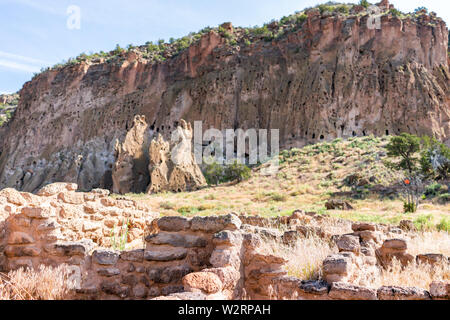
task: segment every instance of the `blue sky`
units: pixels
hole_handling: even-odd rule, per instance
[[[43,67],[50,66],[84,52],[110,51],[119,43],[123,47],[131,43],[137,45],[156,40],[182,37],[192,31],[197,31],[207,26],[216,26],[227,20],[238,26],[250,26],[259,25],[317,4],[326,2],[327,0],[173,0],[10,0],[0,0],[0,93],[14,92],[20,89],[24,83],[32,78],[34,72],[38,72]],[[399,10],[409,12],[420,6],[425,6],[436,13],[448,23],[450,19],[450,0],[398,0],[392,1]],[[81,28],[70,30],[67,26],[68,15],[67,10],[70,5],[77,5],[81,10]],[[357,0],[351,1],[342,1],[356,4]]]

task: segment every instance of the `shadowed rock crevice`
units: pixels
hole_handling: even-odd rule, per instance
[[[151,131],[160,133],[168,141],[174,124],[182,118],[189,122],[202,120],[204,130],[213,127],[221,130],[232,128],[280,129],[280,147],[286,149],[320,141],[362,135],[408,132],[413,134],[435,136],[443,141],[449,141],[449,110],[448,31],[443,21],[426,14],[410,19],[388,14],[381,16],[381,31],[368,28],[368,15],[321,14],[318,9],[306,11],[306,19],[298,28],[270,42],[262,39],[248,44],[231,45],[221,33],[214,31],[206,33],[188,49],[165,61],[153,63],[135,51],[125,53],[116,61],[84,62],[45,72],[24,85],[17,111],[6,131],[0,132],[0,187],[11,187],[27,191],[35,191],[46,184],[57,181],[77,182],[81,190],[107,187],[115,161],[115,140],[124,138],[135,115],[145,115]],[[136,150],[125,149],[129,155],[121,151],[125,169],[131,157],[136,166],[131,174],[136,176],[138,186],[126,186],[132,189],[147,183],[146,177],[139,181],[139,176],[147,171],[146,166],[137,165],[139,157]]]
[[[112,176],[114,184],[113,191],[119,194],[148,192],[146,193],[154,193],[167,191],[178,192],[196,190],[207,185],[204,177],[198,165],[196,164],[192,150],[193,131],[190,123],[182,120],[172,133],[170,142],[164,140],[163,136],[158,133],[156,138],[148,142],[153,135],[149,130],[144,116],[135,116],[134,125],[127,134],[124,143],[116,142],[116,159]]]

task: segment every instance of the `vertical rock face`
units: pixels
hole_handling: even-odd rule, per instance
[[[82,63],[43,73],[24,85],[17,111],[5,130],[0,133],[0,188],[10,187],[31,192],[52,181],[76,182],[82,191],[100,187],[112,189],[112,173],[115,160],[115,140],[123,138],[133,125],[135,114],[144,115],[148,124],[151,139],[159,132],[166,140],[182,118],[190,122],[202,119],[204,131],[212,127],[221,130],[235,128],[280,129],[280,148],[286,148],[341,137],[405,133],[433,135],[448,143],[450,136],[450,103],[448,59],[448,31],[443,21],[427,15],[404,19],[388,14],[381,16],[381,29],[369,29],[367,15],[326,15],[310,9],[307,20],[298,28],[277,39],[236,45],[228,44],[226,38],[214,31],[203,35],[201,39],[186,50],[163,62],[153,63],[134,52],[126,53],[114,62]],[[125,169],[129,161],[139,162],[139,155],[129,151],[120,153]],[[126,173],[135,176],[147,170],[139,165],[140,170]]]
[[[169,142],[166,142],[162,136],[159,134],[157,139],[152,140],[149,151],[150,159],[149,170],[150,174],[151,184],[147,189],[147,193],[156,193],[168,189],[169,183],[168,179],[169,175],[169,169],[168,164],[170,156],[170,147]]]
[[[195,163],[192,146],[193,131],[191,125],[181,119],[180,124],[173,132],[170,142],[165,141],[162,135],[158,134],[157,138],[153,139],[149,146],[150,133],[144,116],[135,116],[134,125],[127,134],[123,143],[116,142],[116,160],[112,174],[113,184],[113,193],[124,194],[132,192],[137,193],[155,193],[165,191],[171,191],[178,192],[195,190],[207,184],[199,166]]]
[[[123,142],[121,143],[117,141],[115,149],[116,153],[115,155],[116,161],[114,165],[112,176],[113,184],[113,192],[123,194],[133,192],[141,192],[145,189],[149,182],[148,162],[149,157],[147,152],[149,144],[150,134],[149,127],[144,116],[137,115],[133,121],[133,126],[126,136]]]
[[[206,181],[199,167],[196,163],[192,151],[192,145],[193,131],[191,125],[181,119],[180,124],[172,134],[170,143],[166,142],[160,134],[157,139],[152,141],[149,152],[150,156],[150,162],[149,169],[151,176],[151,183],[147,190],[148,193],[167,191],[179,192],[184,191],[191,191],[206,186]]]

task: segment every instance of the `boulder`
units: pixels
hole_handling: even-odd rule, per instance
[[[283,234],[282,238],[282,242],[286,245],[290,245],[294,246],[298,240],[299,238],[299,232],[294,230],[290,230],[292,231],[287,231]]]
[[[47,185],[40,189],[37,193],[38,196],[49,197],[55,195],[56,195],[62,192],[75,191],[78,189],[78,185],[74,183],[53,183],[48,185]]]
[[[242,244],[243,238],[241,233],[237,231],[234,232],[229,230],[224,230],[214,234],[213,239],[213,243],[217,246],[238,246]]]
[[[351,204],[347,201],[341,200],[337,200],[331,199],[325,203],[325,206],[327,210],[352,210],[354,209]]]
[[[361,231],[376,231],[377,229],[375,224],[371,223],[353,223],[352,226],[352,230],[356,232]]]
[[[397,251],[406,251],[407,249],[407,243],[405,240],[401,239],[389,239],[391,240],[386,240],[383,244],[383,248],[389,249]]]
[[[346,279],[350,274],[353,268],[352,256],[344,254],[334,254],[336,255],[331,255],[326,258],[323,262],[323,267],[324,279],[330,284],[334,282],[340,282]]]
[[[240,229],[241,225],[242,224],[240,220],[237,216],[233,214],[222,216],[194,217],[191,222],[191,231],[201,231],[210,233],[214,233],[225,230],[236,230]]]
[[[21,209],[21,213],[25,216],[30,218],[39,219],[45,219],[56,216],[56,213],[54,208],[48,205],[43,205],[39,207],[25,207]]]
[[[336,300],[377,300],[377,290],[375,289],[358,286],[352,284],[340,282],[336,282],[331,285],[330,293],[329,291],[329,297]]]
[[[31,244],[35,243],[35,241],[32,236],[26,233],[22,232],[13,232],[9,237],[7,243],[10,245],[14,245]]]
[[[26,205],[26,201],[19,191],[16,190],[11,188],[7,188],[0,191],[0,197],[4,197],[7,201],[8,202],[15,205],[20,206]]]
[[[191,220],[186,218],[177,216],[172,216],[174,217],[164,217],[158,220],[157,221],[157,225],[159,229],[163,231],[174,232],[185,231],[190,229],[191,225]]]
[[[212,252],[210,259],[210,264],[215,268],[219,268],[231,266],[237,269],[239,268],[241,261],[239,256],[239,252],[232,248],[228,249],[217,249]]]
[[[144,250],[142,249],[137,249],[139,250],[128,251],[122,252],[120,255],[120,259],[124,261],[137,262],[143,262],[144,258]]]
[[[102,268],[97,270],[97,273],[101,276],[107,277],[111,277],[115,276],[120,275],[121,272],[120,271],[118,268],[110,267],[108,268]]]
[[[399,224],[399,228],[403,230],[404,231],[415,231],[417,230],[413,222],[414,221],[408,220],[401,220]]]
[[[203,237],[194,235],[184,234],[186,235],[164,232],[162,232],[155,235],[149,235],[145,240],[150,243],[156,245],[170,245],[174,247],[192,248],[197,247],[205,247],[209,242]]]
[[[418,263],[435,265],[436,264],[441,264],[448,263],[448,258],[446,257],[442,254],[422,254],[416,256],[416,262]]]
[[[33,245],[21,246],[11,245],[7,245],[4,250],[4,254],[8,257],[12,258],[13,257],[36,257],[40,255],[41,251],[42,250]]]
[[[61,242],[47,245],[43,249],[48,253],[52,255],[59,256],[77,256],[75,255],[83,256],[89,253],[89,252],[95,244],[91,241],[86,241],[82,242]]]
[[[133,297],[140,299],[146,298],[147,296],[148,290],[146,286],[142,284],[139,284],[133,288],[132,293]]]
[[[184,291],[193,291],[191,292],[200,291],[209,294],[213,294],[218,292],[222,290],[223,285],[220,279],[216,274],[209,272],[198,272],[196,273],[192,273],[185,276],[182,281],[184,286]]]
[[[75,192],[71,191],[72,192],[67,191],[66,192],[62,192],[58,194],[58,199],[63,202],[68,204],[72,204],[77,205],[82,204],[85,202],[85,198],[84,193],[79,192]]]
[[[377,294],[379,300],[430,300],[430,293],[424,289],[413,287],[406,287],[388,286],[384,286],[378,289]]]
[[[338,237],[335,241],[337,246],[339,250],[339,252],[352,252],[358,254],[360,251],[360,242],[358,237],[350,235],[343,235]]]
[[[433,299],[450,299],[450,282],[438,281],[436,281],[431,284],[430,289],[430,293]]]
[[[375,250],[377,258],[381,265],[385,267],[389,266],[394,258],[400,262],[404,267],[410,263],[414,260],[414,257],[406,252],[407,248],[407,244],[405,240],[401,239],[389,239],[384,242],[381,248]]]
[[[93,253],[92,258],[94,262],[100,265],[115,265],[117,262],[119,258],[119,254],[115,251],[99,249],[100,250],[95,250]]]
[[[186,257],[188,252],[186,249],[182,248],[174,248],[156,249],[159,251],[153,250],[147,250],[150,248],[146,248],[148,249],[144,252],[144,259],[147,261],[162,261],[160,262],[167,261],[182,260]]]
[[[227,267],[219,268],[212,268],[203,270],[204,272],[208,272],[213,273],[217,275],[221,281],[223,285],[223,289],[232,290],[234,290],[241,277],[240,271],[230,266]]]
[[[329,285],[324,281],[318,281],[313,280],[309,281],[301,281],[299,288],[302,292],[309,294],[317,295],[320,296],[327,295],[329,290]]]

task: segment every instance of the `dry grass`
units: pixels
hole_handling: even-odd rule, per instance
[[[386,270],[382,270],[378,279],[369,285],[376,288],[383,286],[417,287],[429,290],[430,286],[433,281],[450,281],[450,268],[448,264],[442,264],[434,266],[427,264],[418,264],[412,263],[403,268],[400,262],[394,260],[390,268]]]
[[[432,232],[426,232],[414,234],[414,236],[408,241],[408,253],[413,255],[433,253],[436,254],[442,254],[446,256],[450,256],[450,234],[446,232],[430,231]]]
[[[279,255],[285,258],[289,262],[284,266],[289,276],[293,276],[302,280],[318,280],[322,278],[322,265],[323,261],[327,256],[337,253],[338,251],[335,245],[314,236],[311,237],[299,239],[294,246],[287,246],[277,241],[271,240],[265,240],[260,248],[262,253]],[[359,271],[361,274],[359,278],[364,278],[364,286],[376,288],[384,286],[420,287],[428,290],[433,281],[450,281],[450,265],[446,264],[433,266],[426,264],[419,264],[413,263],[404,268],[401,265],[398,261],[394,261],[391,267],[386,270],[380,268],[379,276],[374,277],[371,275],[364,276],[364,269]],[[419,233],[412,240],[408,240],[408,252],[414,255],[428,253],[439,253],[450,256],[450,236],[447,232],[431,232]]]
[[[353,189],[344,183],[346,178],[357,173],[362,177],[374,181],[371,186],[377,185],[390,186],[398,179],[383,165],[385,146],[388,141],[387,137],[378,138],[364,137],[318,144],[282,152],[280,170],[276,176],[263,176],[257,169],[253,171],[251,179],[238,184],[229,183],[193,192],[175,193],[166,193],[151,195],[126,195],[144,203],[164,215],[202,216],[234,213],[267,217],[291,215],[294,210],[298,209],[317,212],[321,214],[327,213],[332,217],[355,221],[362,221],[397,225],[403,219],[417,221],[426,215],[429,230],[436,229],[436,225],[449,216],[450,204],[441,205],[425,201],[414,214],[403,214],[403,200],[382,198],[378,194],[368,193],[361,199],[347,198],[355,209],[347,211],[335,210],[325,211],[325,202],[331,198],[333,193],[349,193]],[[294,249],[274,245],[279,252],[289,260],[289,273],[304,278],[313,277],[319,274],[322,261],[333,249],[329,244],[314,238],[300,241]],[[420,235],[408,242],[410,254],[437,253],[450,255],[449,234],[436,232],[431,232]],[[350,223],[325,218],[323,222],[311,222],[310,226],[318,226],[331,235],[350,233]]]
[[[282,152],[280,170],[276,176],[263,176],[258,169],[254,170],[250,180],[237,184],[229,183],[193,192],[175,193],[164,193],[152,195],[126,195],[128,197],[145,203],[154,210],[166,215],[202,216],[227,214],[231,212],[269,217],[289,215],[296,209],[326,213],[325,204],[334,192],[351,192],[351,187],[344,185],[345,178],[356,173],[367,179],[374,178],[376,182],[370,184],[379,184],[389,186],[395,179],[382,163],[383,159],[379,154],[385,151],[383,147],[387,142],[387,138],[364,137],[329,143],[322,143]],[[421,205],[417,213],[404,215],[402,199],[381,199],[377,194],[367,194],[363,200],[349,199],[355,210],[347,211],[334,210],[327,212],[333,216],[356,221],[368,221],[380,223],[398,224],[399,220],[408,219],[414,220],[423,215],[430,215],[434,218],[429,222],[434,227],[444,218],[449,216],[450,204],[441,205],[428,202]]]
[[[40,266],[38,270],[28,270],[20,269],[6,274],[0,274],[0,300],[61,300],[70,299],[74,283],[68,279],[70,274],[66,266],[60,266],[55,268]]]
[[[352,233],[351,224],[349,221],[341,219],[331,218],[327,218],[320,221],[315,221],[314,219],[310,225],[320,227],[322,230],[330,235],[334,235]]]
[[[274,254],[284,258],[289,262],[285,265],[285,269],[288,273],[288,275],[304,280],[319,280],[322,276],[322,262],[327,256],[336,253],[338,251],[334,244],[332,244],[317,237],[300,238],[294,246],[286,246],[277,241],[269,240],[264,241],[260,249],[263,252],[269,254]]]

